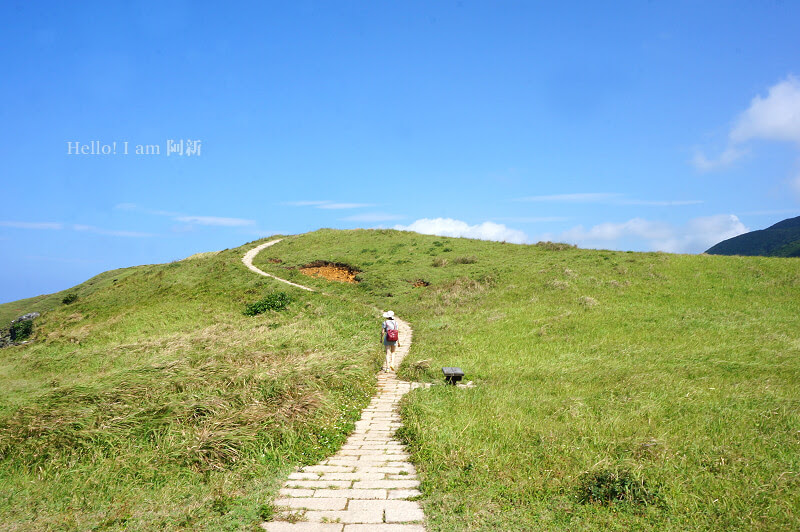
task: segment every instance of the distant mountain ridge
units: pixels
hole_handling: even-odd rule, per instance
[[[724,255],[793,257],[800,257],[800,216],[781,221],[765,229],[749,232],[723,241],[713,246],[706,251],[707,254]]]

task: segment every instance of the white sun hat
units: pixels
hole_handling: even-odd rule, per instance
[[[388,311],[383,313],[383,317],[386,318],[393,318],[394,316],[394,312],[390,310]]]

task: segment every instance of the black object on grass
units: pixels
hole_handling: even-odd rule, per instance
[[[459,367],[443,367],[442,370],[447,384],[454,385],[462,379],[464,375],[464,371]]]

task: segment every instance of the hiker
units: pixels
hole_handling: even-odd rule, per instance
[[[394,318],[394,314],[391,310],[383,313],[384,320],[381,331],[381,339],[386,351],[386,359],[384,368],[384,371],[395,371],[394,362],[394,353],[399,342],[398,331],[398,325]]]

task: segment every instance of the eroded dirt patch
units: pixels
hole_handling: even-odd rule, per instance
[[[361,272],[347,264],[327,262],[328,261],[316,261],[299,268],[302,274],[314,277],[321,277],[329,280],[354,284],[359,282],[357,275]]]

